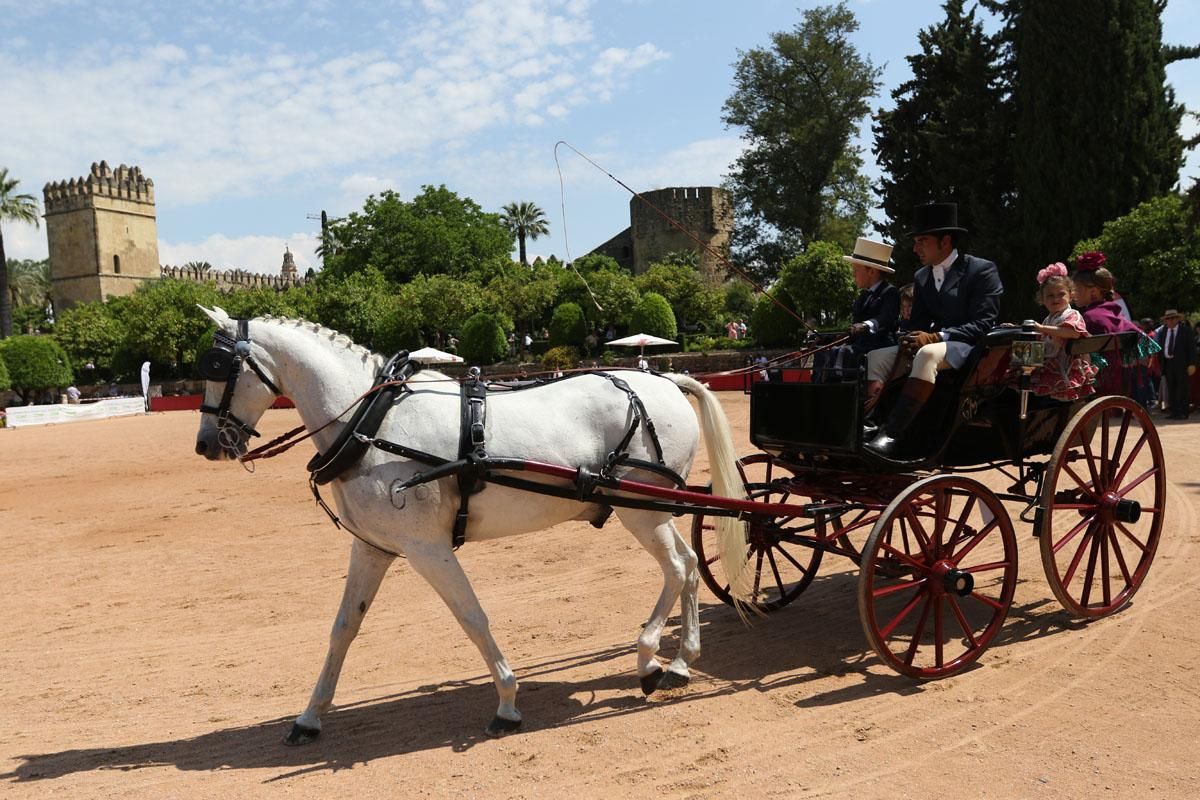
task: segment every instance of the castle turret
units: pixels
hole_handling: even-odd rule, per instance
[[[89,175],[46,184],[43,191],[53,303],[60,310],[77,303],[96,301],[112,296],[130,294],[143,281],[160,277],[153,181],[144,176],[139,167],[120,165],[115,171],[102,161],[92,164]]]
[[[286,281],[296,281],[298,278],[298,272],[292,255],[289,248],[285,244],[285,252],[281,268],[281,277]]]

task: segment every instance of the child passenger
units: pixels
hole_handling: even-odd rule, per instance
[[[1038,301],[1050,312],[1043,322],[1034,326],[1035,330],[1042,335],[1045,343],[1045,363],[1031,375],[1031,387],[1035,394],[1061,400],[1073,400],[1088,396],[1095,392],[1095,380],[1098,371],[1087,355],[1070,356],[1066,351],[1065,341],[1088,336],[1088,331],[1083,316],[1070,305],[1072,286],[1066,266],[1061,263],[1054,263],[1040,270],[1037,276],[1039,286]]]

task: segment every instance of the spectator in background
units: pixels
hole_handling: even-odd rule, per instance
[[[67,388],[66,393],[67,399],[69,404],[79,404],[81,393],[79,389],[76,386],[72,385]]]
[[[745,339],[747,334],[748,328],[747,324],[741,319],[738,319],[736,323],[738,332],[738,336],[735,338],[741,339]]]
[[[910,319],[913,305],[914,283],[909,283],[900,288],[900,295],[899,318],[902,322]]]
[[[1115,276],[1104,267],[1106,256],[1098,250],[1081,253],[1076,259],[1076,270],[1072,275],[1075,304],[1081,312],[1090,335],[1105,335],[1142,330],[1125,316],[1121,306],[1114,299]],[[1115,349],[1101,353],[1109,363],[1100,373],[1096,388],[1098,394],[1134,396],[1137,371],[1131,367],[1141,358],[1157,352],[1158,347],[1143,335],[1138,350],[1125,353]]]
[[[736,340],[739,338],[739,328],[737,322],[733,320],[730,320],[725,327],[727,339]]]
[[[1197,355],[1193,329],[1186,323],[1181,324],[1182,316],[1176,309],[1168,309],[1163,316],[1163,327],[1159,329],[1157,340],[1162,350],[1161,359],[1163,375],[1166,383],[1170,419],[1185,420],[1190,414],[1190,378],[1196,371]]]

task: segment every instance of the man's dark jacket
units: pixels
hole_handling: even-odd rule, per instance
[[[855,355],[862,355],[872,350],[895,345],[895,333],[899,318],[900,296],[898,288],[882,280],[874,289],[860,291],[852,306],[852,321],[855,323],[872,322],[875,331],[850,337],[850,345]]]
[[[902,326],[905,330],[942,332],[948,334],[949,340],[975,344],[996,324],[999,312],[999,303],[1003,290],[996,263],[961,253],[948,269],[940,291],[936,288],[931,267],[921,267],[914,276],[914,301],[910,319]]]

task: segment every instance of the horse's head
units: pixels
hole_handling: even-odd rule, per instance
[[[199,357],[197,364],[198,371],[206,380],[202,417],[196,444],[196,452],[210,460],[233,458],[246,451],[246,444],[250,436],[258,436],[255,426],[267,408],[272,405],[279,392],[271,377],[262,369],[254,355],[256,347],[250,340],[248,320],[231,319],[220,307],[209,309],[200,307],[217,326],[213,347]]]

